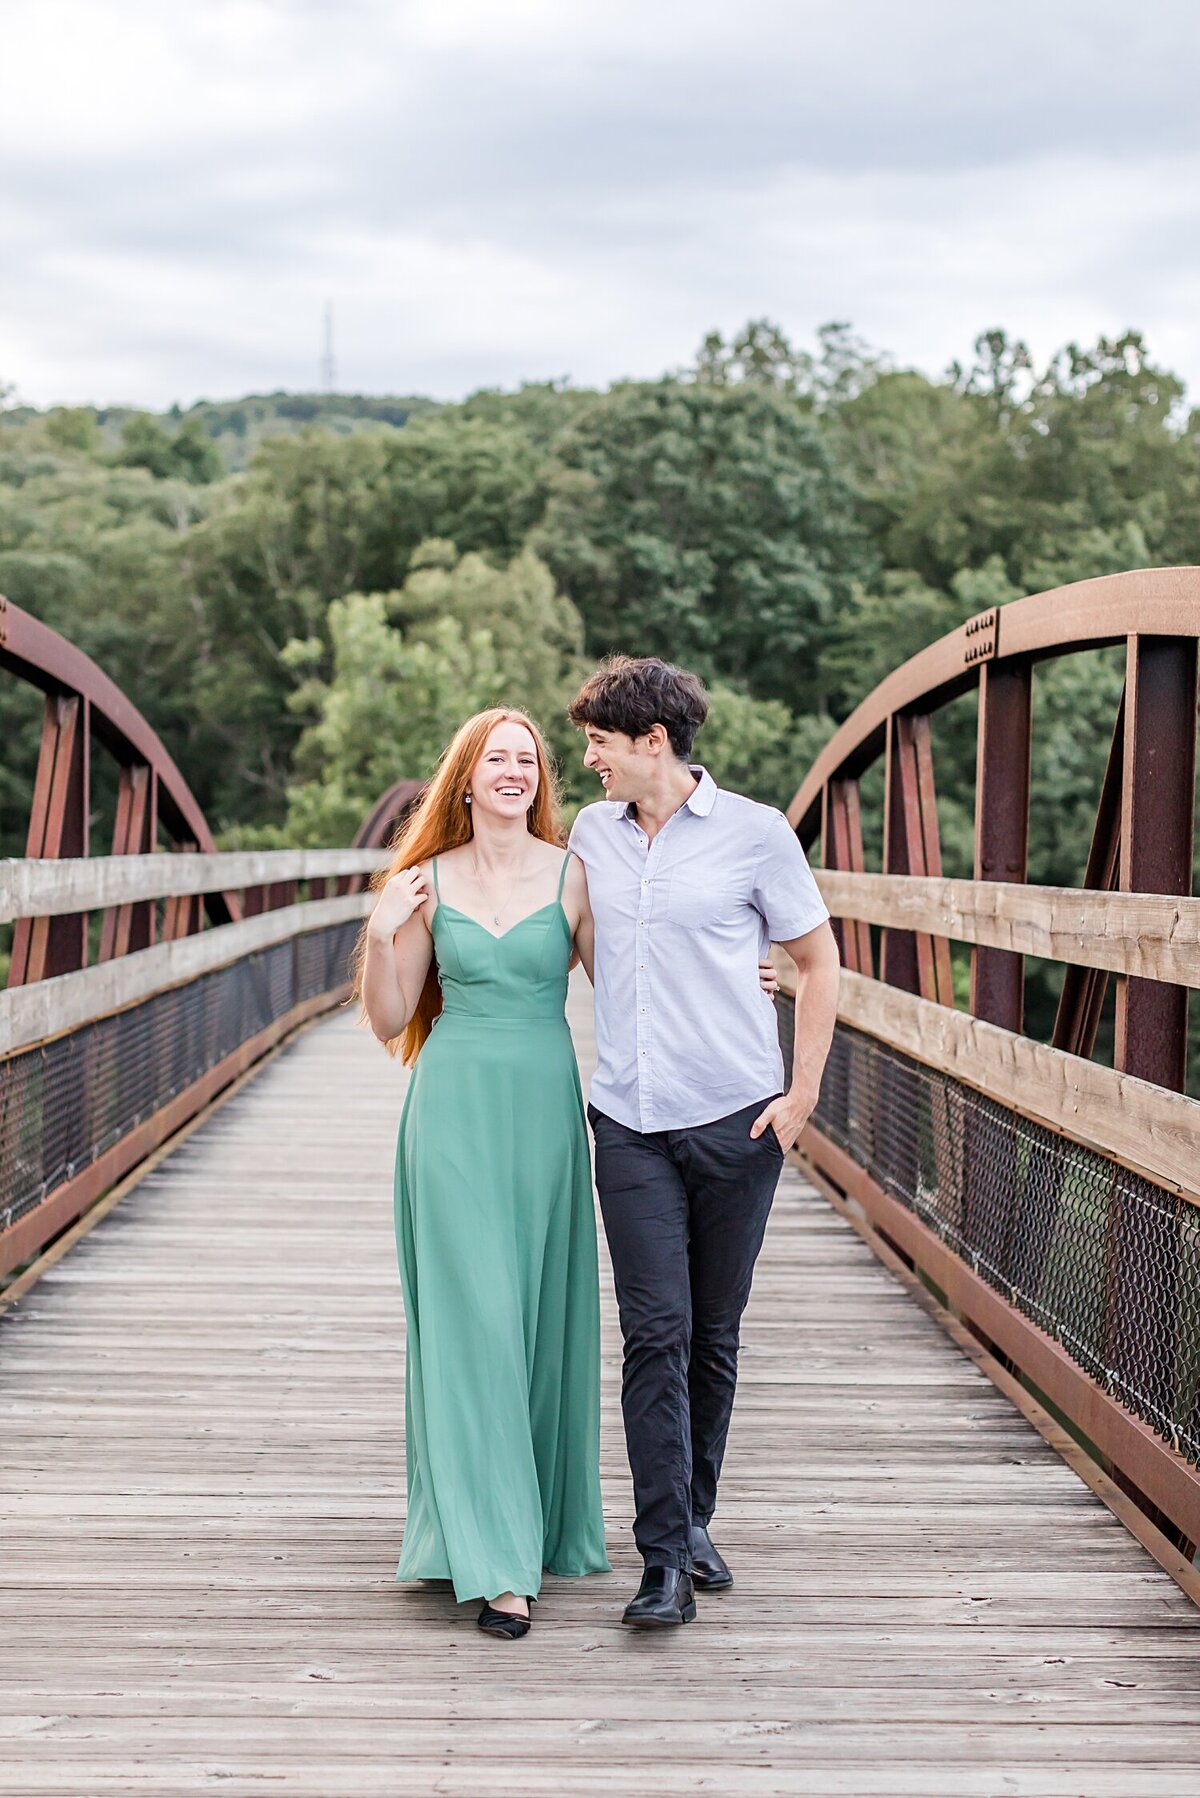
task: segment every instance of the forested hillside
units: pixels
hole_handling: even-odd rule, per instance
[[[1200,561],[1200,417],[1136,335],[1061,352],[1043,369],[999,332],[980,339],[973,363],[936,380],[892,367],[842,327],[827,327],[810,357],[762,322],[728,343],[711,336],[689,370],[596,393],[551,385],[477,394],[462,404],[285,397],[113,422],[86,409],[0,415],[0,590],[84,647],[137,702],[167,742],[223,843],[344,843],[380,790],[398,776],[426,774],[454,724],[471,708],[505,698],[532,708],[560,753],[569,803],[593,796],[563,706],[589,660],[611,649],[660,653],[699,669],[713,689],[713,717],[698,747],[720,780],[785,805],[815,750],[866,691],[896,662],[980,608],[1060,582],[1141,565]],[[1038,671],[1032,878],[1078,880],[1121,675],[1111,653]],[[936,741],[947,871],[969,873],[973,706],[961,700],[938,721]],[[37,736],[38,697],[10,681],[0,686],[6,752],[0,789],[0,848],[22,854]],[[221,452],[229,436],[258,444],[244,471],[226,473]],[[94,848],[104,847],[109,797],[99,785]]]
[[[78,446],[91,445],[110,452],[142,453],[143,463],[159,473],[164,460],[170,473],[182,452],[189,458],[191,478],[214,479],[245,468],[264,439],[290,435],[307,426],[317,426],[341,437],[381,423],[399,427],[411,417],[436,409],[436,402],[424,398],[317,393],[297,394],[278,392],[219,402],[200,400],[185,411],[177,405],[159,416],[122,406],[59,408],[49,415],[28,407],[11,406],[5,418],[10,431],[39,426],[55,416],[59,434],[71,435]]]

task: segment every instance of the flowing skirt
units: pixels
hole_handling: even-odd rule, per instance
[[[450,1578],[459,1600],[538,1592],[543,1569],[572,1577],[607,1570],[599,1479],[599,1320],[597,1250],[590,1166],[578,1072],[566,1019],[506,1021],[442,1014],[422,1051],[411,1081],[399,1129],[395,1176],[396,1233],[407,1323],[406,1414],[408,1509],[397,1578]]]

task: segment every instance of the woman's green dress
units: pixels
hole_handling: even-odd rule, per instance
[[[458,1600],[538,1593],[543,1569],[572,1577],[607,1570],[599,1481],[599,1336],[597,1252],[590,1169],[579,1077],[564,1009],[572,938],[561,900],[566,857],[556,899],[498,936],[439,899],[430,928],[445,1005],[415,1065],[400,1124],[395,1171],[396,1232],[407,1322],[406,1413],[408,1509],[397,1578],[451,1578]]]

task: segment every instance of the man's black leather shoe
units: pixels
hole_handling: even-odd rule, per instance
[[[693,1524],[690,1531],[691,1576],[696,1589],[711,1591],[731,1590],[734,1582],[730,1570],[711,1540],[706,1526]]]
[[[654,1628],[691,1622],[696,1616],[696,1608],[691,1577],[687,1572],[670,1567],[651,1566],[646,1568],[637,1594],[625,1609],[622,1620],[625,1624],[641,1628]]]

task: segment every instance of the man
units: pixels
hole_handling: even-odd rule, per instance
[[[824,904],[795,835],[780,812],[721,789],[688,759],[708,702],[697,677],[652,658],[614,657],[585,684],[569,711],[588,738],[585,765],[597,772],[608,798],[581,811],[569,842],[586,867],[596,932],[595,989],[598,1063],[587,1112],[595,1134],[597,1184],[613,1266],[624,1344],[622,1405],[635,1497],[635,1540],[645,1562],[644,1578],[623,1619],[637,1628],[681,1624],[695,1617],[694,1587],[728,1590],[734,1579],[708,1534],[735,1391],[739,1327],[782,1163],[815,1105],[835,1020],[839,958]],[[771,941],[781,942],[797,966],[795,1057],[786,1092],[773,1004],[759,989],[756,963]]]

